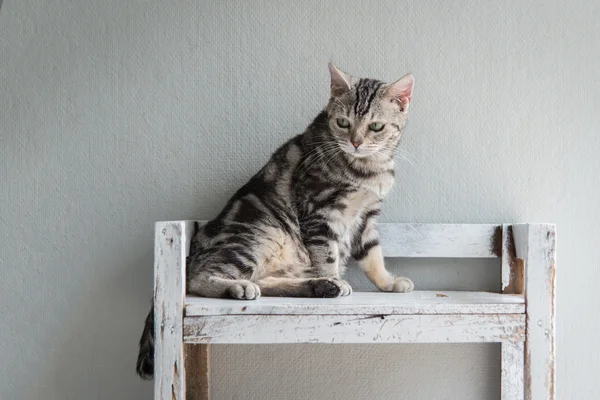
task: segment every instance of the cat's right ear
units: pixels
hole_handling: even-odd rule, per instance
[[[338,97],[348,92],[351,88],[350,84],[351,76],[345,73],[340,70],[330,62],[328,63],[331,79],[331,97]]]

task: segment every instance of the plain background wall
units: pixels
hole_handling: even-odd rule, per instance
[[[596,1],[482,1],[288,1],[30,0],[5,0],[0,13],[0,399],[149,399],[153,385],[134,376],[137,343],[152,292],[153,221],[213,217],[232,193],[264,163],[270,153],[287,138],[302,131],[328,99],[328,59],[354,74],[393,80],[412,70],[417,78],[404,147],[414,162],[400,162],[397,183],[385,206],[383,221],[432,222],[556,222],[558,230],[557,399],[600,399],[597,380],[600,369],[599,345],[600,215],[600,3]],[[214,346],[213,388],[216,399],[288,398],[373,399],[499,399],[499,350],[495,345],[409,346]],[[418,287],[485,288],[500,281],[498,269],[449,261],[451,267],[432,266],[427,260],[395,267],[414,278]],[[368,285],[357,275],[356,286]]]

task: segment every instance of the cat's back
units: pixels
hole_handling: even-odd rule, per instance
[[[232,196],[219,214],[205,225],[199,228],[193,240],[190,259],[194,264],[205,264],[215,258],[223,258],[225,254],[244,252],[253,253],[246,257],[255,268],[267,264],[272,254],[284,261],[291,257],[290,262],[298,262],[300,257],[305,264],[305,251],[300,251],[302,243],[295,204],[291,188],[294,184],[293,175],[303,158],[302,135],[298,135],[280,146],[261,170],[257,173]]]

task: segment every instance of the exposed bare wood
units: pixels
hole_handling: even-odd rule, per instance
[[[502,269],[502,292],[506,294],[524,294],[524,275],[523,260],[518,258],[517,259],[514,241],[512,224],[504,224],[502,230],[502,257],[501,261]]]
[[[523,341],[525,333],[525,316],[521,314],[483,314],[479,315],[386,315],[245,315],[197,317],[185,317],[184,340],[189,343],[251,343],[255,344],[276,343],[449,343]]]
[[[333,314],[337,315],[374,314],[388,315],[394,314],[505,314],[525,312],[524,300],[523,296],[509,296],[496,293],[480,292],[432,291],[415,291],[408,293],[354,292],[351,296],[332,299],[298,298],[275,298],[263,297],[257,300],[247,301],[193,297],[186,297],[186,316],[224,315],[245,314],[243,315],[258,314],[268,315],[277,314]]]
[[[555,396],[555,260],[556,231],[553,224],[523,224],[515,226],[515,241],[518,258],[524,258],[526,270],[525,294],[527,311],[527,342],[525,348],[525,388],[526,398],[533,400],[541,399],[554,400]]]
[[[524,342],[502,342],[501,371],[501,396],[502,400],[523,400],[525,395],[524,392]]]
[[[189,246],[190,224],[183,222],[158,222],[155,227],[155,265],[154,269],[155,281],[154,293],[155,331],[155,381],[155,399],[164,400],[168,399],[183,400],[185,391],[183,348],[182,335],[183,317],[185,290],[185,260]]]
[[[210,400],[210,344],[185,344],[185,366],[186,372],[185,376],[186,382],[186,400]]]
[[[505,293],[511,284],[511,266],[513,257],[516,258],[516,255],[514,255],[514,242],[512,236],[512,227],[507,224],[503,224],[502,228],[501,245],[501,256],[502,278],[502,292]]]

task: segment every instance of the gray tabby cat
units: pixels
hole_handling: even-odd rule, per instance
[[[334,297],[351,295],[352,289],[342,278],[348,258],[352,256],[371,281],[383,292],[409,292],[415,287],[409,278],[391,276],[385,268],[376,225],[383,198],[394,182],[394,157],[401,138],[413,89],[414,79],[411,73],[390,85],[374,79],[361,79],[348,75],[329,63],[331,79],[331,96],[327,106],[303,133],[291,139],[277,150],[266,165],[240,189],[234,195],[216,218],[197,230],[187,262],[187,292],[193,295],[251,300],[261,296]],[[151,378],[153,373],[153,310],[150,310],[141,340],[137,371],[142,378]]]

